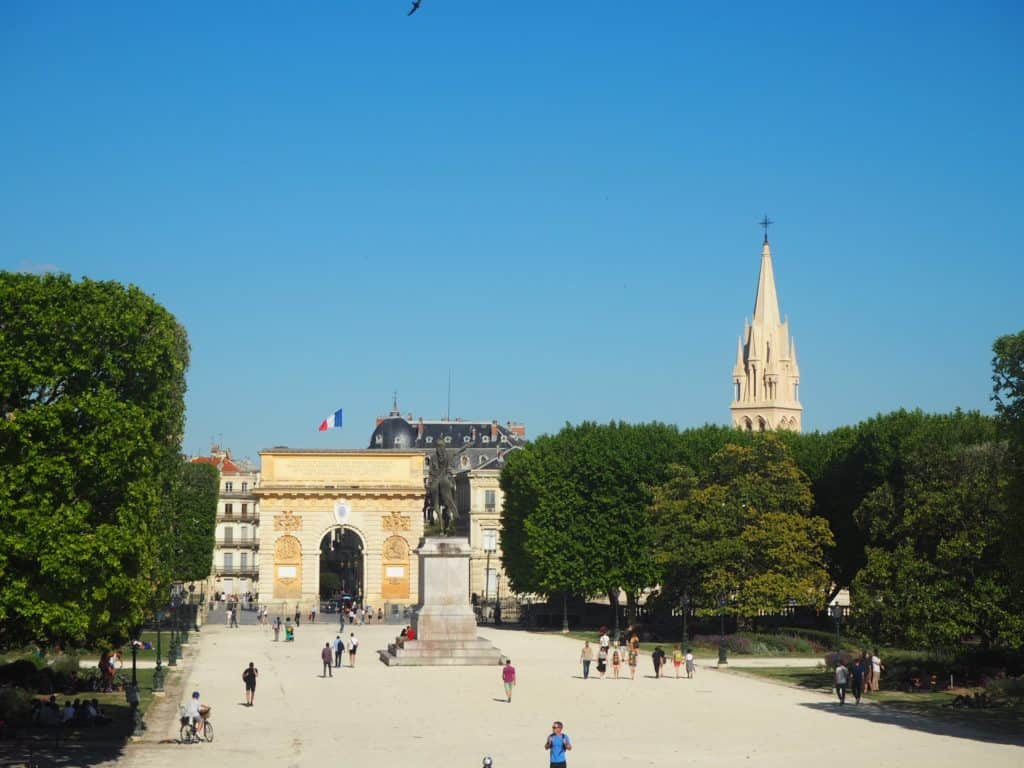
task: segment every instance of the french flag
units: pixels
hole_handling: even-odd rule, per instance
[[[322,432],[332,428],[341,428],[343,425],[343,410],[339,409],[331,414],[320,423],[318,431]]]

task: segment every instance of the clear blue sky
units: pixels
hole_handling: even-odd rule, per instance
[[[828,429],[900,407],[989,409],[992,339],[1022,329],[1024,194],[1024,15],[1018,2],[832,4],[429,0],[409,19],[406,0],[337,0],[303,3],[54,3],[38,1],[0,5],[0,269],[61,271],[137,284],[167,306],[187,328],[192,345],[185,451],[206,451],[212,438],[251,458],[263,447],[362,447],[397,389],[401,409],[435,419],[445,413],[449,369],[454,370],[453,416],[524,421],[531,437],[583,419],[662,420],[684,426],[727,422],[736,339],[752,309],[764,212],[777,222],[771,233],[780,298],[799,347],[806,429]],[[343,406],[346,429],[318,435],[319,420]]]

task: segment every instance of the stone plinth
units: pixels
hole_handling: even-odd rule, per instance
[[[477,636],[476,618],[470,601],[469,568],[471,549],[467,538],[445,537],[425,537],[417,551],[419,562],[419,594],[421,602],[413,614],[412,623],[417,639],[391,643],[387,649],[379,652],[381,660],[390,665],[496,665],[502,663],[502,652],[485,639]]]

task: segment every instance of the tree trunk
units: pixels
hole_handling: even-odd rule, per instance
[[[612,612],[612,619],[611,623],[612,627],[612,635],[613,639],[618,637],[619,631],[619,596],[617,588],[608,591],[608,595]]]
[[[568,600],[568,592],[567,590],[563,592],[563,606],[562,629],[562,633],[569,633],[568,614],[567,604]]]
[[[627,606],[627,619],[630,625],[636,625],[637,609],[637,596],[635,592],[626,590]]]

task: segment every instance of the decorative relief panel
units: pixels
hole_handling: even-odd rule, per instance
[[[382,581],[381,594],[383,599],[408,599],[410,591],[410,572],[409,563],[410,547],[408,543],[403,537],[395,535],[384,540],[382,551]]]
[[[294,516],[293,511],[287,510],[282,513],[274,516],[274,530],[279,531],[295,531],[300,529],[302,525],[302,516]]]
[[[301,597],[302,556],[301,545],[298,539],[293,536],[285,535],[277,539],[274,546],[274,566],[273,593],[275,598],[284,599],[297,599]]]
[[[411,530],[411,519],[408,515],[403,515],[396,511],[389,514],[391,515],[382,516],[381,521],[382,529],[386,531],[394,532]]]

